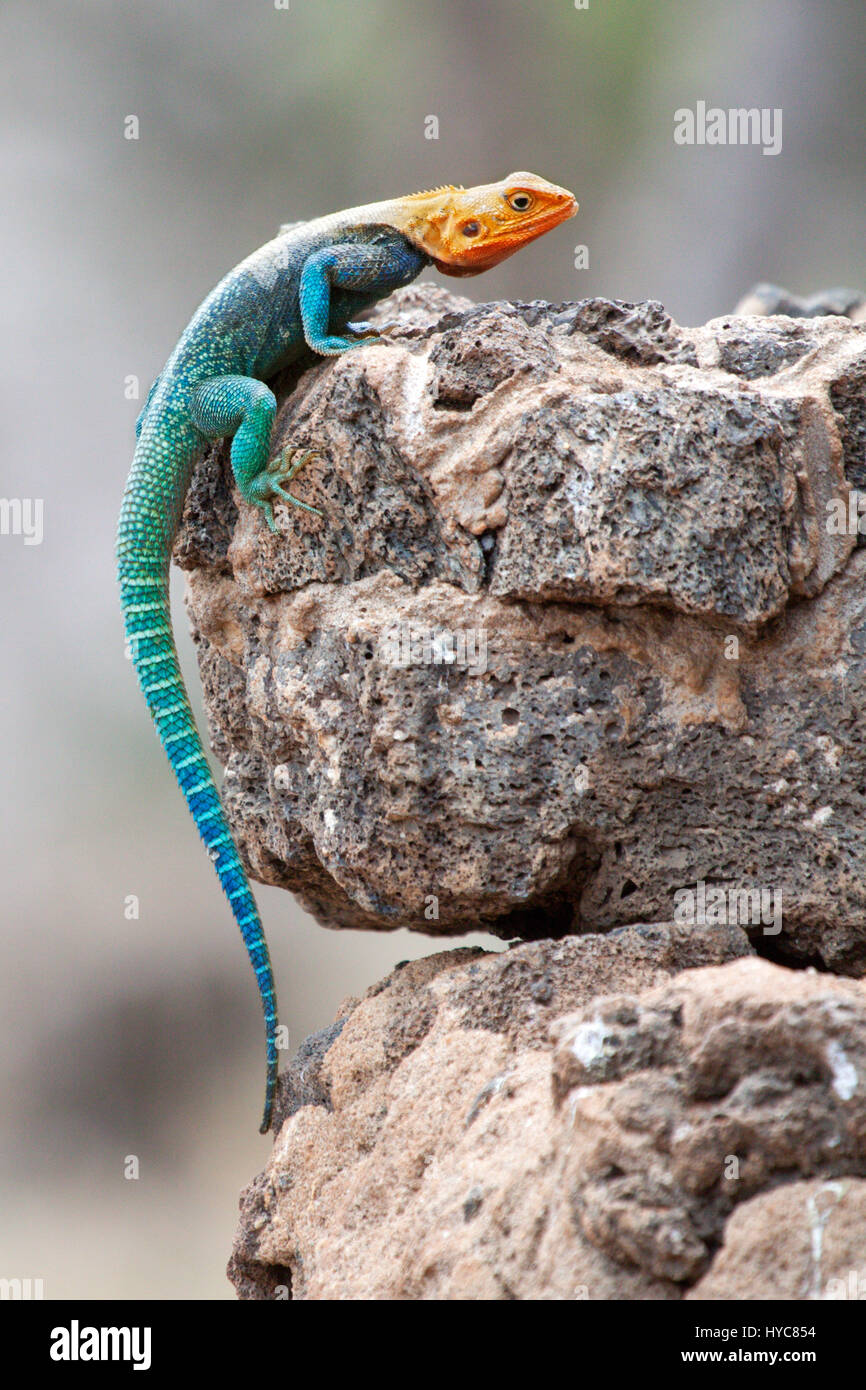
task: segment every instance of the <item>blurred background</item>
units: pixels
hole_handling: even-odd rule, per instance
[[[482,279],[448,283],[473,298],[659,298],[681,324],[727,313],[753,281],[774,280],[801,294],[840,284],[866,288],[866,8],[854,0],[592,0],[581,10],[570,0],[292,0],[284,10],[269,0],[39,0],[7,0],[0,14],[2,140],[2,498],[44,498],[44,541],[0,535],[2,654],[0,665],[0,815],[2,1166],[0,1173],[0,1278],[42,1278],[46,1297],[232,1298],[225,1274],[240,1188],[265,1164],[270,1140],[258,1136],[264,1047],[255,984],[230,914],[157,742],[123,650],[113,563],[114,526],[141,402],[125,398],[125,378],[137,376],[144,394],[195,306],[227,269],[289,221],[445,182],[482,183],[526,167],[576,191],[580,216]],[[285,892],[257,888],[293,1046],[401,960],[448,946],[420,935],[337,933],[315,926]],[[675,109],[707,105],[783,108],[783,149],[773,158],[752,147],[680,147],[673,140]],[[177,579],[175,617],[185,669],[197,701],[197,676]],[[575,244],[588,246],[589,268],[575,269]],[[139,139],[123,138],[127,116],[138,116]],[[124,1178],[126,1156],[138,1158],[139,1178]],[[127,896],[139,897],[139,919],[126,919]],[[425,139],[427,117],[438,117],[438,140]]]

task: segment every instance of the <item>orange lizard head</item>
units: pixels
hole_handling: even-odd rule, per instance
[[[398,200],[400,227],[406,237],[427,254],[441,273],[453,276],[474,275],[495,266],[525,245],[576,213],[579,207],[572,193],[531,173],[517,171],[501,182],[469,188],[447,186],[414,194]]]

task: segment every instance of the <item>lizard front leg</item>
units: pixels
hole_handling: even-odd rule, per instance
[[[271,531],[278,532],[273,510],[274,501],[283,500],[318,516],[323,515],[319,510],[295,497],[284,487],[310,459],[318,456],[315,452],[287,449],[271,458],[271,442],[276,403],[273,392],[257,378],[231,375],[206,379],[193,388],[190,401],[190,414],[195,427],[210,440],[232,435],[231,464],[238,488],[245,501],[262,509]]]
[[[309,256],[303,265],[299,283],[299,301],[304,337],[309,347],[319,355],[333,356],[379,339],[379,333],[372,329],[366,336],[350,338],[330,330],[332,289],[356,291],[367,300],[383,297],[396,288],[413,280],[427,262],[427,258],[402,237],[384,243],[347,242],[320,249]],[[354,334],[370,329],[369,324],[343,323],[344,330]]]
[[[246,501],[263,509],[270,529],[277,532],[272,503],[281,499],[319,516],[321,512],[293,496],[284,487],[316,453],[288,449],[271,459],[271,439],[276,407],[275,396],[263,382],[253,377],[230,375],[211,378],[197,384],[190,394],[190,413],[194,425],[207,438],[232,436],[231,461],[237,485]],[[332,357],[375,340],[375,336],[350,338],[330,331],[332,289],[357,291],[362,300],[375,300],[415,278],[428,259],[401,236],[388,242],[347,242],[320,249],[305,259],[299,282],[299,306],[305,340],[314,353]]]

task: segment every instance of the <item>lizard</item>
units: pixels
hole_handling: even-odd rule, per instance
[[[272,458],[271,437],[277,402],[266,381],[306,354],[331,357],[382,339],[354,316],[432,266],[448,276],[471,276],[494,266],[578,211],[572,193],[531,173],[518,172],[499,182],[467,188],[447,185],[282,227],[278,235],[233,268],[200,304],[155,381],[136,424],[137,441],[122,502],[117,533],[117,567],[128,650],[158,734],[237,922],[257,981],[265,1020],[267,1074],[262,1134],[270,1130],[278,1071],[277,1012],[273,972],[258,910],[196,727],[179,664],[171,625],[168,584],[171,555],[194,467],[212,441],[231,436],[230,465],[242,501],[258,509],[270,530],[279,530],[273,506],[286,503],[322,515],[290,492],[287,486],[317,453],[289,448]]]

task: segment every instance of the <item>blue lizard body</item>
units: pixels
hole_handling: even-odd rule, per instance
[[[117,541],[118,573],[126,632],[138,678],[160,738],[238,923],[259,987],[266,1026],[267,1076],[262,1133],[270,1128],[278,1068],[276,999],[270,959],[258,911],[197,731],[179,665],[170,622],[168,582],[171,551],[194,467],[210,440],[230,436],[232,472],[243,501],[260,508],[271,530],[278,530],[272,506],[283,500],[315,512],[288,492],[285,486],[312,455],[271,457],[271,435],[277,402],[266,380],[308,350],[328,357],[375,341],[351,321],[355,315],[414,278],[431,263],[450,274],[477,274],[574,212],[573,195],[532,175],[512,175],[508,182],[466,190],[447,187],[290,226],[228,273],[197,309],[152,388],[137,424],[138,439],[121,507]]]

